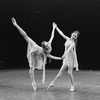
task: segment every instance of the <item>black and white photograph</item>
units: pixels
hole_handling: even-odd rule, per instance
[[[100,100],[100,43],[100,1],[98,0],[1,0],[0,3],[0,100]]]

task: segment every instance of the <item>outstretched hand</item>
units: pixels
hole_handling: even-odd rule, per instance
[[[53,28],[56,28],[57,26],[57,25],[54,21],[53,23]]]
[[[16,20],[14,19],[16,18],[11,18],[11,20],[14,26],[18,25],[17,24]]]

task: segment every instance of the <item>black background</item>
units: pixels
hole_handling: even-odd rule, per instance
[[[58,26],[63,32],[66,35],[70,37],[70,35],[73,31],[78,30],[80,31],[80,35],[78,39],[77,50],[77,54],[78,58],[79,66],[80,69],[93,70],[100,70],[100,61],[99,56],[100,58],[100,40],[99,36],[100,32],[100,1],[98,0],[0,0],[0,52],[0,68],[3,69],[24,68],[28,68],[28,64],[26,56],[27,47],[27,43],[24,39],[20,34],[18,30],[14,27],[11,21],[11,18],[14,17],[19,25],[20,26],[26,31],[27,35],[33,39],[38,45],[41,45],[41,42],[44,40],[48,41],[50,37],[52,29],[52,22],[55,22]],[[51,54],[54,55],[58,56],[62,56],[62,55],[64,51],[64,45],[65,41],[55,30],[55,36],[52,45],[53,50]],[[51,63],[48,63],[46,68],[51,69],[55,68],[58,69],[61,67],[62,61],[58,61],[52,60]]]

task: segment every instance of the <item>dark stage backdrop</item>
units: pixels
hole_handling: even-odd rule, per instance
[[[100,34],[100,0],[0,0],[0,67],[1,69],[18,68],[28,68],[28,64],[26,56],[27,47],[27,43],[24,39],[20,34],[18,30],[13,26],[11,22],[11,18],[14,17],[19,25],[27,32],[28,36],[32,38],[38,45],[41,45],[41,42],[44,40],[48,41],[50,37],[52,29],[52,22],[56,22],[59,28],[63,31],[65,35],[70,36],[70,35],[73,31],[78,30],[80,31],[80,35],[78,39],[77,50],[78,60],[80,69],[99,70],[100,70]],[[64,51],[64,45],[65,41],[55,30],[55,37],[53,41],[52,46],[53,50],[51,54],[54,55],[58,56],[62,56],[62,55]],[[52,68],[58,69],[61,67],[62,61],[59,61],[51,60],[51,63],[48,63],[46,68]]]

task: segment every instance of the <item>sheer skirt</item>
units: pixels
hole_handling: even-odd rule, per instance
[[[39,70],[43,69],[43,65],[45,60],[45,58],[43,54],[44,53],[40,53],[37,51],[35,51],[31,53],[28,57],[29,67],[32,67],[34,69],[39,69]]]
[[[66,55],[66,56],[63,61],[63,65],[67,65],[69,67],[77,68],[78,67],[78,63],[76,58],[75,57],[74,53],[71,51]]]

